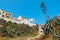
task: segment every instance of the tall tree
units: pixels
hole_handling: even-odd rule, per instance
[[[45,3],[43,2],[41,2],[40,6],[42,11],[45,15],[47,18],[48,19],[50,19],[49,15],[47,15],[47,8]]]
[[[41,9],[44,14],[48,13],[47,12],[46,6],[44,2],[41,2]]]

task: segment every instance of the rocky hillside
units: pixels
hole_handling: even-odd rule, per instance
[[[44,39],[48,40],[49,39],[54,40],[60,40],[60,16],[57,16],[55,17],[50,20],[48,20],[44,26],[44,30],[43,28],[45,35],[48,35],[42,39],[46,40]],[[49,35],[50,35],[50,36],[49,37]],[[47,38],[48,38],[48,39],[47,39]]]
[[[25,24],[21,24],[13,23],[11,21],[7,22],[5,20],[1,19],[0,20],[0,36],[3,37],[10,37],[23,36],[35,36],[39,29],[38,30],[38,25],[36,26],[29,27],[31,26]]]

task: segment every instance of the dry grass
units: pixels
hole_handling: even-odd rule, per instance
[[[11,40],[8,38],[4,37],[0,37],[0,40]]]
[[[40,40],[53,40],[53,38],[51,34],[45,36]]]

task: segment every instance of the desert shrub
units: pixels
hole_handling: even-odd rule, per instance
[[[15,33],[14,31],[10,31],[9,36],[10,37],[14,37]]]
[[[1,30],[0,34],[2,34],[2,36],[9,37],[21,36],[24,35],[22,36],[26,35],[25,36],[29,34],[30,34],[34,35],[31,33],[36,33],[36,30],[38,30],[38,28],[39,27],[35,26],[30,27],[29,25],[23,24],[12,23],[11,21],[6,22],[5,20],[1,19],[0,22],[1,24],[0,25],[2,25],[2,29],[1,27],[0,32]]]
[[[2,31],[3,35],[1,36],[7,36],[8,32],[7,33],[7,28],[5,27],[3,27],[1,31]]]

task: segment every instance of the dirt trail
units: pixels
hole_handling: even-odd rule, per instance
[[[37,36],[33,37],[30,39],[28,40],[40,40],[45,36],[43,32],[39,32]]]
[[[45,35],[44,36],[43,32],[39,32],[37,36],[33,37],[28,36],[26,37],[21,37],[10,39],[11,40],[38,40],[42,39]]]
[[[44,33],[40,33],[42,32],[38,33],[38,35],[34,37],[30,36],[22,37],[11,38],[7,38],[3,37],[4,38],[0,37],[0,40],[52,40],[52,35],[51,34],[47,35],[44,35]]]

